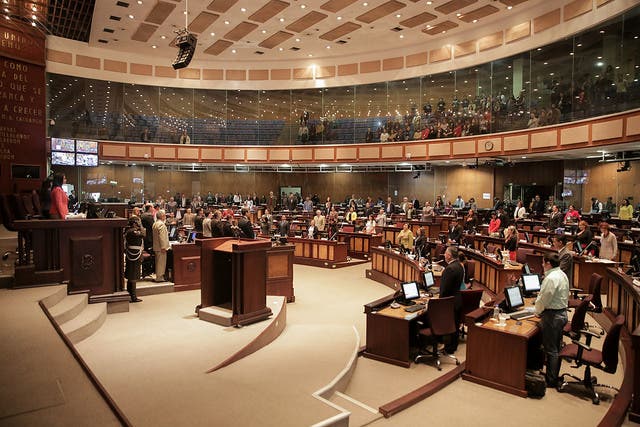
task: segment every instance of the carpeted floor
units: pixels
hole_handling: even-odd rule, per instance
[[[295,303],[287,304],[287,326],[281,336],[268,346],[231,365],[211,374],[205,372],[260,332],[263,326],[259,323],[240,329],[222,327],[198,320],[192,312],[199,299],[198,291],[145,296],[143,303],[131,305],[131,312],[109,315],[104,325],[92,336],[77,345],[78,350],[132,423],[137,426],[213,425],[218,426],[308,426],[337,414],[337,410],[312,397],[312,393],[329,383],[345,366],[355,347],[365,344],[365,318],[362,305],[390,293],[390,289],[364,277],[367,264],[333,270],[294,265]],[[351,425],[423,425],[427,424],[470,425],[518,424],[523,425],[596,425],[609,406],[606,400],[598,406],[569,394],[560,394],[551,389],[542,400],[524,399],[461,380],[455,382],[435,395],[388,419],[366,410],[367,406],[374,409],[436,378],[440,373],[431,366],[421,364],[405,369],[359,357],[351,381],[342,393],[357,403],[348,405],[354,412]],[[622,377],[620,368],[616,375],[599,374],[600,382],[619,386]],[[91,425],[109,425],[109,417],[96,416],[91,418]],[[70,419],[69,425],[79,425],[90,419],[81,414]],[[20,296],[23,291],[4,291],[0,294],[5,306],[9,295]],[[10,331],[3,330],[3,342],[11,342]],[[455,365],[444,361],[443,373]],[[464,343],[457,352],[464,360]],[[46,331],[50,326],[43,324],[39,327]],[[11,357],[2,366],[11,365]],[[38,425],[28,422],[14,425]],[[331,401],[340,405],[340,398]]]

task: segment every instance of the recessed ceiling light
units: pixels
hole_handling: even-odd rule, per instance
[[[400,14],[396,14],[396,18],[399,18],[403,15]]]
[[[280,22],[284,22],[286,20],[284,18],[280,18],[279,20]]]
[[[134,15],[129,15],[127,16],[131,19],[134,19]]]
[[[155,49],[158,47],[156,45],[152,45],[152,48]]]
[[[224,23],[225,25],[229,25],[230,22],[227,20],[225,20]]]
[[[301,9],[305,9],[306,7],[306,5],[305,4],[301,4],[300,7]]]
[[[241,12],[246,12],[246,8],[242,7],[244,8],[241,8]]]
[[[138,0],[137,2],[140,6],[141,4],[142,6],[143,2],[142,0]]]
[[[281,47],[280,46],[279,51],[283,51],[283,48]]]
[[[404,35],[401,34],[399,37],[402,39],[404,38]]]
[[[366,3],[365,1],[362,5],[363,7],[367,7],[368,5],[367,1]]]
[[[479,21],[476,19],[475,19],[471,22],[476,23]]]
[[[163,39],[166,39],[166,37],[167,36],[163,35],[162,34],[161,39],[165,40]]]
[[[231,52],[235,54],[236,53],[236,49],[232,49],[232,51]]]
[[[268,32],[266,30],[262,30],[262,34],[266,34]]]
[[[343,17],[339,16],[338,15],[337,20],[342,20],[342,18]]]
[[[513,7],[514,6],[507,6],[507,10],[511,10]]]
[[[332,46],[328,45],[327,44],[326,49],[330,49],[331,47]]]
[[[308,57],[312,57],[313,55],[312,54],[308,54]]]
[[[300,39],[298,38],[295,39],[296,42],[300,42]]]
[[[432,1],[426,1],[428,2],[425,4],[430,5],[432,4]]]

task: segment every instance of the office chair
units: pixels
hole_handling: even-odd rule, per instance
[[[468,289],[460,292],[461,293],[462,305],[460,312],[460,316],[459,321],[460,325],[460,336],[462,339],[466,335],[465,320],[466,315],[471,312],[479,308],[481,299],[483,294],[483,289]]]
[[[529,248],[517,248],[516,253],[516,261],[521,264],[523,264],[527,263],[527,255],[535,253],[534,252],[534,250]]]
[[[542,265],[543,255],[537,254],[526,254],[526,263],[530,266],[531,273],[540,275],[544,272]]]
[[[601,313],[603,309],[603,305],[601,297],[601,289],[603,278],[602,276],[596,273],[592,273],[589,284],[589,291],[588,295],[591,296],[591,303],[588,307],[588,311],[596,313]],[[568,308],[577,308],[580,304],[582,299],[586,298],[586,295],[580,296],[579,294],[584,291],[579,288],[571,288],[570,290],[573,294],[573,298],[568,299]],[[600,335],[604,335],[604,329],[600,328]],[[589,328],[588,323],[585,323],[585,327]]]
[[[437,369],[441,370],[440,356],[444,355],[456,361],[456,366],[460,364],[459,360],[453,355],[446,354],[438,350],[438,344],[444,336],[452,335],[456,333],[456,326],[454,310],[454,301],[455,297],[448,297],[444,298],[434,298],[430,299],[427,309],[426,316],[430,326],[418,330],[418,338],[424,337],[432,347],[431,351],[425,348],[426,353],[422,353],[417,356],[414,361],[418,363],[424,359],[429,358],[435,361]]]
[[[585,321],[586,314],[589,308],[592,297],[588,296],[582,300],[576,309],[570,322],[568,322],[563,329],[563,335],[564,335],[572,339],[579,339],[583,330],[587,329],[587,325]]]
[[[466,284],[471,288],[472,287],[475,276],[476,266],[476,261],[472,260],[466,260],[464,263],[465,277],[464,279]]]
[[[599,335],[589,331],[583,331],[587,342],[583,343],[578,340],[572,340],[572,344],[568,344],[562,348],[559,354],[560,360],[575,361],[575,367],[586,366],[583,379],[567,373],[561,375],[562,383],[558,388],[558,392],[564,392],[567,384],[580,384],[584,385],[590,395],[593,404],[599,404],[600,398],[594,387],[598,386],[611,388],[617,391],[615,387],[605,385],[597,383],[597,378],[591,375],[591,367],[599,369],[607,373],[614,374],[617,369],[620,332],[625,321],[625,316],[618,315],[608,332],[603,345],[602,351],[590,348],[591,339],[594,337],[599,338]],[[565,375],[575,379],[575,381],[565,381]]]

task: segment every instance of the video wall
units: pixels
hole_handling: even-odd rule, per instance
[[[51,164],[57,166],[75,166],[94,167],[98,166],[98,141],[68,139],[66,138],[51,138]]]

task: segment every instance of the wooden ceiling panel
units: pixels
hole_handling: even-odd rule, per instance
[[[425,33],[431,35],[437,35],[452,29],[458,27],[457,23],[449,21],[444,21],[444,22],[437,24],[433,26],[429,26],[421,31]]]
[[[367,12],[357,17],[356,20],[369,24],[381,18],[397,11],[405,7],[405,4],[395,0],[391,0],[379,6],[374,8]]]
[[[320,6],[321,9],[331,12],[336,13],[345,8],[356,2],[358,0],[329,0]]]
[[[198,33],[202,33],[214,22],[219,18],[218,14],[203,11],[190,23],[188,28],[190,32]]]
[[[312,11],[287,26],[286,29],[296,32],[301,32],[321,21],[328,17],[328,15],[316,11]]]
[[[156,30],[157,30],[158,26],[150,24],[145,23],[141,23],[135,32],[131,37],[132,40],[143,42],[147,42]]]
[[[251,15],[248,19],[258,22],[263,23],[267,21],[284,10],[289,6],[289,3],[284,1],[278,0],[270,0],[270,1]]]
[[[239,1],[237,0],[213,0],[207,7],[207,9],[216,12],[220,13],[224,13],[226,12],[234,5]]]
[[[477,0],[452,0],[437,7],[434,9],[441,13],[445,14],[449,14],[457,11],[463,8],[473,4],[477,2]]]
[[[233,42],[232,42],[225,40],[218,40],[206,49],[205,48],[204,53],[214,55],[218,55],[228,48],[233,45]]]
[[[152,9],[149,13],[145,21],[159,25],[163,23],[166,19],[173,11],[176,7],[176,3],[170,3],[162,1],[158,1],[158,2]]]
[[[282,43],[287,40],[293,36],[293,34],[282,31],[278,31],[278,32],[274,34],[260,43],[259,44],[260,47],[268,48],[270,49]]]
[[[410,18],[404,20],[400,22],[401,25],[409,28],[413,28],[435,19],[437,18],[437,16],[427,12],[422,13],[417,15]]]
[[[321,39],[332,41],[341,37],[358,29],[362,27],[362,26],[356,23],[348,22],[341,25],[321,35],[320,38]]]
[[[516,6],[520,4],[524,3],[529,0],[499,0],[499,2],[507,6]]]
[[[498,12],[499,9],[491,5],[486,5],[472,11],[466,13],[459,18],[461,20],[467,23],[471,23],[485,17]]]
[[[225,34],[224,38],[229,40],[238,41],[245,37],[248,34],[254,30],[259,26],[253,23],[247,22],[242,22]]]

